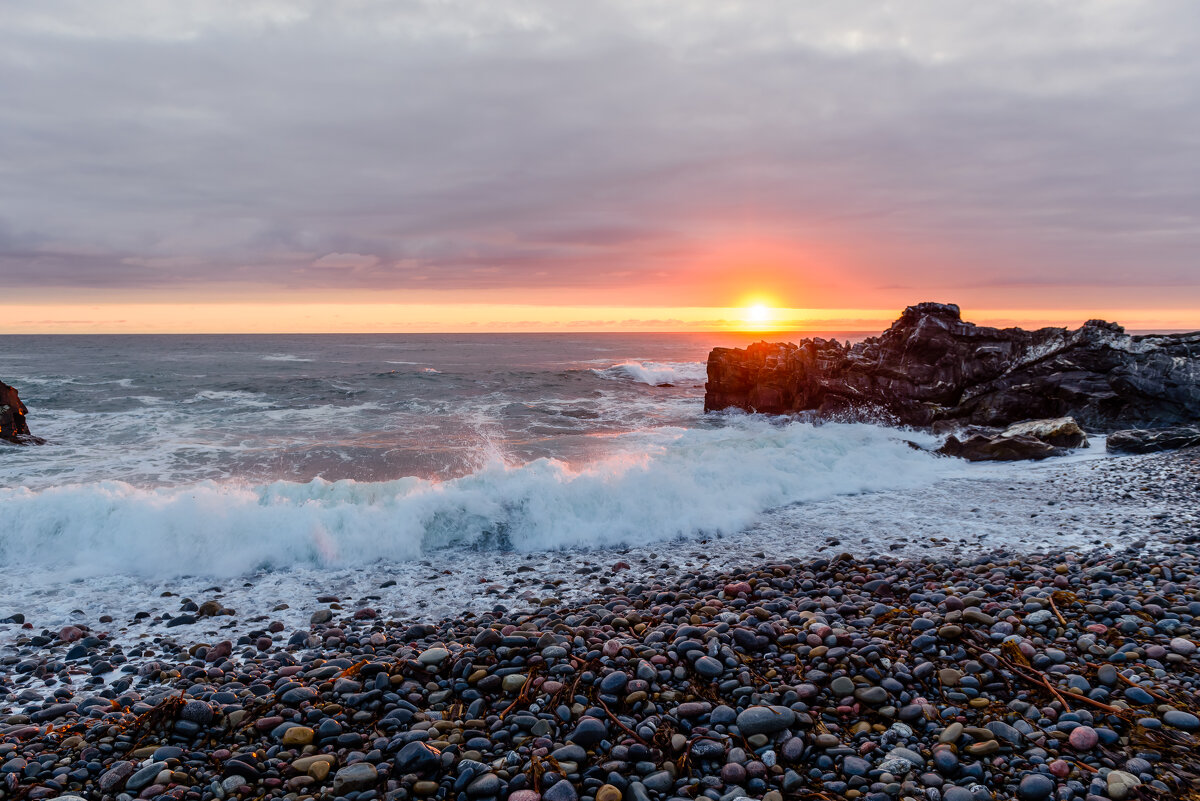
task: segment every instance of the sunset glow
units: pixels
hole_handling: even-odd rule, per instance
[[[746,320],[752,323],[759,324],[767,322],[771,316],[771,311],[765,304],[757,304],[749,307],[746,311]]]
[[[899,308],[765,308],[766,319],[752,320],[751,307],[697,307],[573,306],[490,304],[291,303],[216,303],[200,304],[152,303],[102,304],[9,304],[0,320],[0,334],[185,333],[367,333],[390,332],[446,333],[475,332],[799,331],[837,332],[856,331],[878,333],[895,321]],[[1076,326],[1094,316],[1119,321],[1131,330],[1179,330],[1200,319],[1200,308],[1163,309],[1152,312],[1131,308],[1061,309],[977,308],[963,307],[964,317],[980,324],[1034,328],[1047,325]]]
[[[956,303],[975,317],[1066,324],[1103,314],[1131,328],[1200,328],[1196,195],[1180,177],[1195,172],[1190,149],[1147,146],[1147,118],[1159,132],[1197,128],[1195,25],[1167,24],[1152,4],[1065,5],[1043,26],[1027,31],[1022,11],[985,4],[948,13],[873,6],[863,15],[815,4],[766,2],[711,9],[684,3],[566,5],[532,0],[518,14],[490,4],[356,3],[349,7],[249,1],[218,9],[192,3],[61,4],[15,4],[0,32],[13,75],[6,83],[5,185],[0,202],[0,330],[15,332],[195,330],[786,330],[811,320],[847,321],[846,309],[872,310],[849,322],[875,330],[909,304],[930,300]],[[1018,57],[1009,57],[1005,20],[1022,30]],[[184,41],[195,58],[165,57]]]

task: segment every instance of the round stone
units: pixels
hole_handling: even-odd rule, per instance
[[[932,756],[935,767],[939,773],[946,774],[953,774],[958,767],[959,761],[958,757],[951,748],[941,747],[934,751]]]
[[[1197,649],[1197,645],[1193,642],[1187,639],[1180,637],[1175,637],[1170,641],[1169,646],[1171,650],[1178,654],[1185,656],[1190,656],[1195,653]]]
[[[584,747],[589,748],[599,743],[607,737],[607,727],[604,722],[594,717],[584,716],[579,721],[575,729],[567,739]]]
[[[842,773],[848,776],[865,776],[871,769],[871,763],[864,759],[853,756],[846,756],[843,762],[842,769]]]
[[[1018,796],[1023,801],[1042,801],[1051,797],[1055,789],[1055,782],[1051,777],[1036,773],[1028,773],[1021,778],[1018,788]]]
[[[566,779],[561,779],[543,792],[543,801],[577,801],[578,795],[572,783]]]
[[[519,692],[526,682],[529,676],[520,673],[505,675],[502,680],[502,689],[507,692]]]
[[[873,705],[879,705],[885,703],[888,699],[888,692],[882,687],[875,686],[857,689],[853,695],[861,702]]]
[[[1097,732],[1091,726],[1078,726],[1069,733],[1069,741],[1071,746],[1078,750],[1085,751],[1092,749],[1098,744],[1099,738]]]
[[[1109,798],[1115,801],[1122,801],[1134,794],[1134,788],[1141,784],[1140,779],[1127,772],[1118,770],[1111,770],[1108,775],[1106,781]]]
[[[335,793],[344,793],[359,790],[363,790],[374,785],[378,780],[378,773],[375,766],[366,762],[359,762],[352,765],[342,768],[335,774],[332,788]]]
[[[449,656],[449,652],[446,648],[432,647],[422,652],[417,659],[421,664],[429,666],[439,664]]]
[[[314,737],[314,733],[313,729],[303,726],[295,726],[284,731],[281,742],[284,746],[304,746],[310,744]]]
[[[1162,714],[1161,719],[1167,725],[1190,732],[1200,730],[1200,718],[1193,714],[1180,710],[1172,709]]]
[[[757,734],[772,734],[788,728],[795,722],[795,713],[787,707],[777,706],[772,707],[764,706],[752,706],[742,711],[737,717],[738,732],[747,737]]]

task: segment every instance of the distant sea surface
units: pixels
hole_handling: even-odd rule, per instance
[[[0,338],[0,379],[16,386],[30,410],[30,428],[52,444],[36,448],[0,447],[0,563],[67,576],[191,573],[225,575],[296,566],[342,566],[426,557],[449,545],[529,551],[619,544],[736,533],[769,509],[840,494],[909,487],[937,480],[937,460],[909,448],[895,431],[862,424],[818,426],[741,414],[703,414],[704,359],[715,345],[741,346],[761,338],[796,339],[800,334],[688,334],[185,336],[11,336]]]

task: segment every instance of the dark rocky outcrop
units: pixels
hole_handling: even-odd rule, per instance
[[[942,454],[972,461],[1000,461],[1037,460],[1064,454],[1066,449],[1088,447],[1087,435],[1071,417],[1046,420],[1037,420],[1020,423],[1003,430],[971,428],[957,436],[952,434],[937,452]]]
[[[1105,449],[1110,452],[1140,454],[1179,449],[1187,447],[1200,446],[1200,425],[1193,426],[1179,426],[1160,429],[1138,429],[1117,431],[1108,436]]]
[[[952,434],[938,451],[938,453],[971,461],[1004,461],[1039,460],[1064,454],[1065,450],[1028,435],[1021,435],[1010,437],[982,434],[973,434],[962,440]]]
[[[1075,330],[1049,327],[1033,331],[985,327],[962,321],[957,305],[923,302],[910,308],[883,334],[853,345],[820,338],[804,339],[799,344],[759,342],[744,349],[716,348],[709,355],[705,410],[733,408],[776,414],[812,411],[824,416],[869,418],[922,427],[937,423],[1005,427],[1023,420],[1072,416],[1088,430],[1107,431],[1134,426],[1154,427],[1184,424],[1200,419],[1200,333],[1130,336],[1117,324],[1094,320]]]
[[[23,445],[44,444],[45,440],[30,433],[26,420],[27,408],[20,400],[16,389],[0,381],[0,441]]]

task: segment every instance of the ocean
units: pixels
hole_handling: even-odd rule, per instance
[[[29,410],[29,427],[50,444],[39,447],[0,446],[0,644],[22,635],[13,613],[43,629],[85,624],[130,642],[160,636],[163,615],[178,599],[215,600],[241,613],[188,627],[187,637],[224,637],[259,626],[266,612],[290,628],[304,627],[322,597],[376,607],[394,619],[433,619],[497,608],[518,609],[598,597],[618,571],[625,582],[657,582],[771,560],[851,552],[948,556],[1004,547],[1034,550],[1095,546],[1114,513],[1106,503],[1062,501],[1046,516],[1046,501],[1070,485],[1074,461],[1104,459],[1103,445],[1039,464],[969,464],[911,448],[937,445],[931,434],[858,423],[831,423],[703,411],[705,360],[713,345],[741,346],[764,334],[250,336],[9,336],[0,341],[0,378],[17,387]]]
[[[937,477],[935,459],[910,449],[896,431],[865,425],[814,425],[742,414],[703,414],[704,361],[712,345],[744,345],[758,335],[703,334],[648,335],[76,336],[5,337],[0,377],[17,387],[30,410],[30,426],[49,446],[0,450],[0,563],[71,578],[125,573],[158,577],[181,573],[226,576],[297,566],[340,566],[435,556],[447,546],[524,551],[596,547],[735,533],[768,509],[829,496],[913,485]]]

